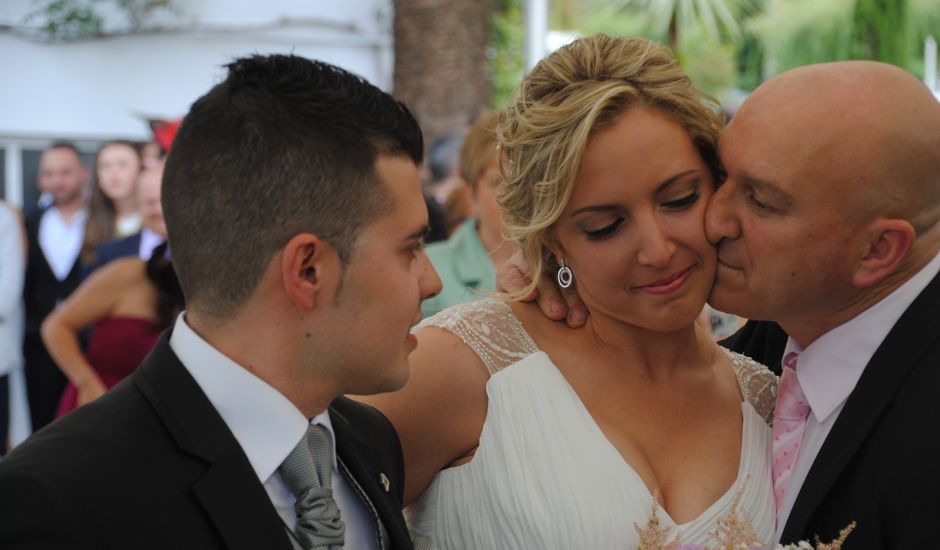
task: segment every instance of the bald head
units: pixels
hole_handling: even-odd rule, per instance
[[[919,80],[895,67],[875,62],[842,62],[808,66],[783,73],[760,86],[744,104],[721,137],[718,151],[728,178],[711,198],[705,220],[709,239],[718,245],[719,268],[710,301],[718,309],[757,319],[775,320],[803,345],[850,318],[899,287],[940,251],[940,104]]]
[[[766,82],[749,98],[732,124],[755,124],[776,135],[775,144],[787,153],[787,162],[817,177],[820,185],[833,185],[832,191],[840,200],[851,199],[854,212],[864,216],[886,215],[908,219],[920,232],[935,223],[940,215],[940,103],[920,81],[906,71],[888,64],[864,61],[852,61],[812,65],[788,71]]]

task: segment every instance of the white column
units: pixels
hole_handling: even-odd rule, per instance
[[[548,0],[526,0],[525,9],[525,30],[526,40],[525,71],[529,71],[545,56],[546,40],[548,29]]]
[[[937,86],[937,42],[932,36],[928,36],[925,41],[924,56],[924,81],[930,90],[935,93],[938,91]]]
[[[20,143],[10,140],[5,142],[1,142],[5,152],[5,195],[7,202],[19,208],[23,208],[22,151]]]

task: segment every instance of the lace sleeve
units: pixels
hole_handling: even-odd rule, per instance
[[[765,366],[746,356],[723,348],[731,360],[734,369],[744,398],[770,426],[772,422],[777,390],[777,377]]]
[[[478,355],[491,375],[533,353],[540,351],[514,315],[506,302],[492,298],[487,298],[453,306],[425,320],[416,327],[415,331],[428,327],[436,327],[444,329],[454,334]]]

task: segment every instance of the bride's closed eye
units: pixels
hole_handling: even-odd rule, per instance
[[[618,217],[611,223],[598,229],[592,229],[584,228],[583,230],[588,239],[594,241],[602,240],[614,234],[620,228],[624,221],[624,218]]]
[[[701,197],[700,191],[695,191],[685,196],[671,201],[664,202],[663,206],[671,209],[680,210],[694,205]]]

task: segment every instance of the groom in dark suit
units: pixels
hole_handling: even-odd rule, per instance
[[[173,257],[188,308],[131,377],[99,400],[72,413],[32,437],[0,464],[0,547],[5,549],[84,548],[185,549],[412,548],[401,513],[403,478],[401,450],[394,429],[378,411],[340,396],[395,390],[407,381],[408,357],[416,344],[408,329],[420,319],[420,302],[440,289],[440,283],[421,247],[428,220],[417,177],[423,139],[414,118],[403,105],[363,80],[336,67],[296,57],[276,56],[243,58],[230,64],[228,77],[193,105],[178,133],[165,167],[163,201]]]
[[[936,548],[935,518],[940,511],[940,410],[935,403],[940,387],[940,104],[922,83],[899,68],[872,62],[849,62],[810,66],[786,72],[755,90],[720,139],[720,156],[728,177],[710,202],[706,220],[709,237],[720,248],[717,281],[709,302],[715,307],[754,319],[725,344],[785,373],[779,385],[774,430],[774,473],[778,504],[777,534],[783,544],[816,537],[828,542],[853,520],[858,525],[845,544],[848,549]],[[802,409],[795,424],[786,414]]]

